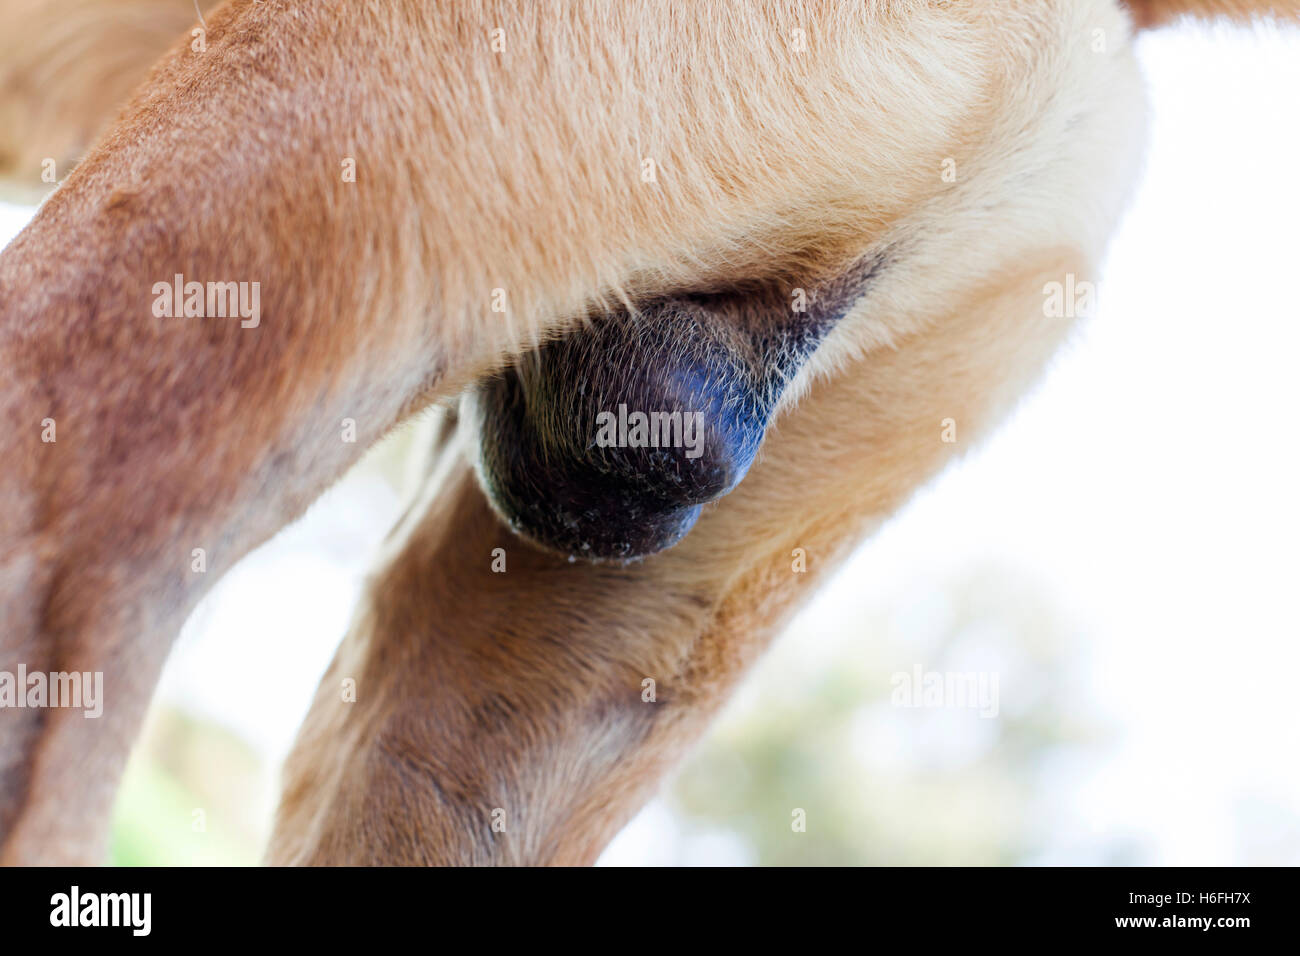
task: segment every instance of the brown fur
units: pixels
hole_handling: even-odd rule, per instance
[[[1300,19],[1300,0],[1126,0],[1132,9],[1135,21],[1139,27],[1159,26],[1182,17],[1214,18],[1220,17],[1243,22],[1253,19],[1273,19],[1283,21],[1292,21]]]
[[[62,179],[143,78],[147,70],[178,38],[196,24],[194,0],[7,0],[0,4],[0,174],[27,190],[41,187],[42,160],[53,159],[55,176]],[[203,0],[202,8],[211,9],[215,0]]]
[[[946,460],[940,421],[956,418],[966,448],[1033,378],[1069,324],[1041,314],[1043,284],[1091,272],[1134,174],[1143,120],[1125,13],[1109,0],[942,3],[731,2],[575,4],[562,14],[500,2],[348,4],[235,0],[207,15],[206,52],[176,43],[118,119],[0,259],[0,358],[6,371],[0,462],[0,667],[104,670],[108,703],[99,722],[55,710],[0,713],[0,860],[96,861],[119,771],[176,628],[212,579],[294,516],[393,424],[605,306],[741,280],[820,273],[888,245],[897,255],[804,369],[751,474],[677,547],[626,569],[569,563],[530,549],[495,522],[463,459],[464,434],[448,436],[425,491],[399,528],[286,766],[285,798],[269,859],[278,862],[589,862],[694,738],[811,583],[790,571],[790,550],[804,547],[818,576]],[[150,286],[179,272],[195,280],[260,280],[262,324],[152,317]],[[74,145],[91,123],[76,113],[41,142]],[[208,573],[189,572],[194,547],[208,549]],[[357,679],[357,703],[340,702],[341,678]],[[357,421],[358,443],[339,441],[340,419]],[[496,546],[508,551],[508,573],[488,572]],[[39,441],[45,417],[58,421],[58,443]],[[505,28],[506,53],[490,52],[489,30]],[[357,158],[357,183],[340,181],[343,158]],[[662,688],[654,705],[639,698],[646,676]],[[643,158],[656,159],[658,182],[640,181]],[[507,314],[489,311],[496,288],[508,292]],[[493,835],[488,820],[505,809],[507,832]],[[808,51],[792,51],[793,30],[805,30]],[[1110,38],[1102,53],[1089,46],[1095,29]]]

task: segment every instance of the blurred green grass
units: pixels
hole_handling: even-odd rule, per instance
[[[110,840],[109,864],[117,866],[250,866],[259,863],[262,842],[269,820],[266,797],[268,772],[252,749],[234,735],[216,725],[169,708],[158,708],[151,714],[144,733],[127,766],[115,808]]]

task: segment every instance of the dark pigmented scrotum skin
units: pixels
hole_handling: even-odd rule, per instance
[[[783,391],[832,326],[861,295],[879,259],[861,262],[833,282],[810,291],[807,311],[794,311],[790,294],[772,287],[662,298],[642,305],[636,312],[599,316],[561,340],[548,343],[481,384],[473,398],[479,429],[479,477],[493,506],[515,531],[545,548],[586,560],[629,561],[655,553],[676,544],[693,527],[704,505],[735,489],[753,462]],[[618,413],[621,404],[630,412],[700,413],[703,432],[690,457],[686,447],[602,447],[597,441],[599,413]]]

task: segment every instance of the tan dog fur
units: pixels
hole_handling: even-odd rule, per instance
[[[447,435],[424,492],[397,531],[290,758],[271,862],[587,862],[642,803],[812,584],[790,570],[790,550],[803,547],[818,574],[1000,416],[1069,331],[1069,321],[1043,317],[1043,285],[1094,271],[1136,173],[1144,122],[1127,12],[1110,0],[1000,2],[579,4],[546,14],[508,2],[348,4],[244,1],[208,13],[204,53],[177,42],[122,114],[0,258],[0,406],[11,427],[0,436],[0,666],[105,671],[109,702],[99,722],[57,711],[0,714],[0,858],[7,862],[98,861],[115,783],[175,630],[212,579],[293,517],[391,426],[599,306],[746,277],[808,282],[871,250],[891,248],[891,266],[813,358],[749,477],[676,548],[626,569],[569,563],[517,542],[491,516],[461,454],[465,435]],[[261,282],[260,328],[207,319],[155,320],[148,290],[174,275]],[[64,129],[14,133],[16,163],[76,143],[91,121],[75,114]],[[208,574],[189,573],[193,547],[208,549]],[[492,548],[508,550],[508,573],[488,571]],[[357,420],[359,443],[339,442],[342,418]],[[956,447],[939,441],[943,418],[962,429]],[[357,679],[357,704],[341,703],[341,678]],[[58,443],[39,441],[44,418],[58,420]],[[489,311],[494,288],[507,290],[508,314]],[[644,677],[659,684],[658,703],[640,701]],[[507,52],[490,52],[490,30],[503,28]],[[641,182],[644,158],[656,159],[657,183]],[[357,159],[357,182],[340,179],[344,158]],[[507,832],[491,832],[493,809],[506,810]],[[33,117],[33,109],[4,102],[0,114]],[[1143,5],[1147,22],[1164,19],[1165,5]]]

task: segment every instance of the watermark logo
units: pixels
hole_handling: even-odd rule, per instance
[[[182,317],[215,318],[239,317],[241,328],[256,328],[260,323],[260,282],[210,281],[206,283],[185,280],[183,274],[177,273],[171,282],[160,281],[153,284],[152,293],[155,297],[152,307],[153,316],[161,318]]]
[[[1064,277],[1064,282],[1051,281],[1043,285],[1043,316],[1050,318],[1088,318],[1094,314],[1096,299],[1096,288],[1092,282],[1078,279],[1074,273],[1067,273]]]
[[[19,664],[17,672],[0,671],[0,708],[59,708],[82,709],[86,718],[99,718],[103,711],[103,672],[28,672],[25,665]]]
[[[891,677],[891,704],[896,707],[975,709],[982,718],[996,718],[999,711],[997,674],[981,672],[924,671],[920,664],[915,664],[911,671],[895,672]]]
[[[602,411],[596,415],[596,443],[598,447],[665,448],[683,448],[687,459],[697,459],[703,452],[703,412],[628,411],[626,404],[619,403],[618,412]]]
[[[56,927],[130,927],[134,936],[148,936],[151,931],[151,893],[81,893],[77,885],[73,885],[68,893],[57,893],[51,896],[50,925]]]

